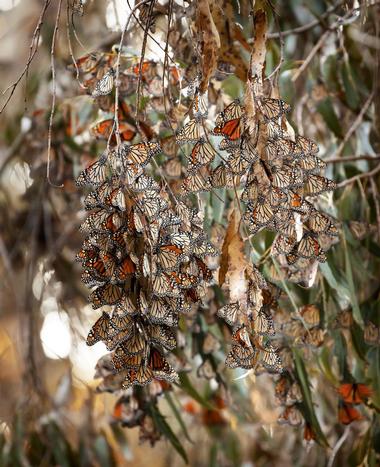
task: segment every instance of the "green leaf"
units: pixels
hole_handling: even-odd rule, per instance
[[[324,346],[318,356],[318,362],[321,369],[325,376],[330,382],[332,385],[337,386],[339,382],[337,378],[334,374],[331,367],[331,350]]]
[[[171,393],[165,392],[165,398],[167,401],[171,409],[181,428],[186,438],[189,442],[193,443],[193,442],[190,437],[185,424],[182,418],[180,413],[177,408],[170,394]]]
[[[350,295],[348,287],[346,282],[344,278],[340,276],[338,272],[333,267],[333,265],[326,262],[327,263],[321,263],[319,266],[322,273],[330,287],[336,291],[339,299],[339,301],[342,307],[349,305],[350,299]]]
[[[183,390],[190,396],[204,407],[208,409],[213,410],[214,408],[204,397],[199,394],[192,384],[186,373],[182,372],[183,373],[179,373],[180,385],[181,389]]]
[[[293,349],[293,352],[297,377],[300,385],[303,396],[303,400],[305,405],[306,415],[309,422],[310,422],[319,442],[324,446],[328,446],[327,440],[321,429],[320,425],[315,413],[310,389],[310,385],[305,367],[300,353],[298,349]]]
[[[186,452],[177,437],[174,433],[171,428],[162,415],[158,410],[156,406],[150,404],[149,411],[158,430],[167,438],[178,453],[182,458],[186,464],[188,464],[188,460]]]
[[[322,116],[329,129],[339,138],[342,139],[343,135],[342,129],[340,125],[339,119],[335,111],[331,100],[329,96],[323,100],[317,105],[317,110]]]
[[[346,239],[344,236],[342,244],[344,249],[345,258],[345,262],[346,276],[349,290],[351,306],[352,306],[353,316],[354,320],[362,327],[364,326],[363,318],[361,312],[358,301],[357,297],[357,293],[354,281],[351,262],[350,256],[347,245]]]
[[[352,76],[350,64],[346,61],[341,68],[341,72],[342,80],[345,92],[345,97],[348,105],[351,109],[355,110],[358,108],[360,100],[356,87],[355,83]]]

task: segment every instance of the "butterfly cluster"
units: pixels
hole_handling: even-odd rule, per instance
[[[236,187],[242,182],[244,187],[240,197],[246,208],[244,216],[249,232],[253,235],[265,229],[277,232],[271,251],[273,257],[279,257],[280,263],[288,269],[290,278],[296,281],[302,270],[309,267],[314,262],[324,262],[326,258],[326,247],[329,243],[329,239],[338,235],[338,230],[334,219],[317,209],[311,202],[318,194],[335,189],[335,183],[320,175],[320,171],[325,167],[325,163],[317,157],[318,147],[313,141],[301,136],[295,136],[284,115],[291,110],[289,106],[279,99],[254,96],[249,111],[237,101],[233,101],[218,117],[213,133],[224,137],[219,147],[227,151],[228,157],[214,170],[224,174],[226,182],[232,181]]]
[[[214,247],[209,243],[202,227],[203,221],[197,211],[188,207],[185,202],[169,197],[157,182],[147,172],[150,161],[162,151],[159,143],[150,141],[130,144],[122,140],[120,144],[112,145],[113,140],[98,159],[81,172],[77,180],[79,186],[90,185],[92,189],[83,202],[90,213],[80,228],[87,236],[77,258],[83,265],[82,281],[92,289],[89,299],[94,309],[103,308],[102,313],[92,328],[87,338],[88,346],[102,341],[111,353],[109,358],[112,365],[105,387],[127,388],[136,385],[144,386],[155,380],[174,381],[179,377],[164,355],[176,347],[175,329],[178,323],[180,313],[189,311],[193,305],[199,301],[206,283],[211,279],[211,272],[205,263],[205,256],[217,254]],[[91,94],[97,99],[99,92],[108,92],[108,81],[113,75],[107,72]]]

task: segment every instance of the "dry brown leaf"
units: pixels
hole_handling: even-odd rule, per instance
[[[241,80],[245,82],[247,77],[247,67],[242,58],[241,49],[236,45],[235,40],[241,43],[241,44],[245,49],[247,44],[243,40],[244,38],[239,28],[235,23],[235,15],[232,3],[226,0],[216,2],[217,4],[211,6],[211,11],[220,39],[220,47],[219,58],[221,62],[232,64],[234,67],[234,74]]]
[[[263,78],[264,68],[266,53],[266,42],[267,26],[266,15],[263,10],[258,10],[255,14],[254,20],[255,28],[255,33],[252,51],[250,60],[249,81],[253,82],[256,85],[261,87]]]
[[[245,272],[249,265],[245,256],[244,249],[244,242],[239,231],[239,215],[235,209],[231,214],[229,223],[223,245],[222,250],[219,274],[219,286],[226,284],[229,290],[230,300],[244,302],[246,298],[247,286],[247,282]]]
[[[207,91],[210,78],[216,69],[218,58],[218,54],[220,47],[220,41],[219,34],[210,11],[210,8],[208,0],[198,0],[197,10],[196,25],[200,38],[201,38],[200,43],[202,58],[202,79],[200,85],[200,90],[202,94]]]

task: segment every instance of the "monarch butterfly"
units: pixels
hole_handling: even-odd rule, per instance
[[[203,138],[197,142],[193,148],[189,157],[189,162],[188,171],[193,172],[202,166],[207,165],[213,161],[215,157],[216,153],[213,148],[208,142],[207,144]]]
[[[106,167],[107,158],[104,154],[95,162],[91,164],[85,169],[81,173],[78,177],[76,181],[77,186],[91,185],[95,186],[99,186],[107,180],[107,165]]]
[[[371,396],[372,392],[370,388],[367,385],[359,383],[344,383],[339,386],[338,391],[339,395],[343,398],[344,403],[351,404],[358,404],[363,403]]]
[[[298,163],[303,172],[307,174],[313,174],[325,168],[326,167],[326,163],[316,156],[309,155],[301,158],[300,159]]]
[[[152,348],[149,357],[148,364],[149,368],[153,371],[154,377],[160,380],[165,380],[169,382],[174,382],[179,379],[177,372],[171,367],[167,361],[156,348]]]
[[[183,253],[181,248],[180,248],[175,245],[161,245],[157,247],[156,252],[157,261],[163,271],[168,271],[173,270],[178,268],[180,262],[183,261],[184,257]]]
[[[111,351],[121,343],[130,338],[133,328],[131,327],[127,329],[123,329],[123,330],[116,333],[108,336],[106,341],[105,342],[107,349]]]
[[[89,296],[89,300],[92,304],[93,308],[96,309],[104,305],[113,305],[117,303],[121,299],[123,292],[121,288],[115,285],[111,284],[108,284],[101,286],[94,290]]]
[[[89,232],[105,230],[113,232],[117,230],[122,226],[123,222],[123,218],[119,214],[115,212],[110,214],[109,212],[103,210],[99,210],[90,214],[85,221],[80,225],[80,231],[85,232]]]
[[[292,405],[292,406],[284,408],[283,412],[282,412],[278,418],[277,422],[280,424],[287,424],[291,426],[298,426],[302,424],[303,418],[300,411],[299,410],[295,405]]]
[[[109,327],[110,317],[107,312],[103,312],[99,319],[95,323],[92,327],[87,337],[86,342],[89,347],[100,341],[105,341],[108,336],[109,331]]]
[[[200,172],[195,174],[190,174],[186,176],[183,180],[181,187],[181,194],[184,195],[191,193],[197,193],[203,191],[209,191],[211,187],[209,180],[205,179],[205,178]]]
[[[299,187],[303,185],[304,179],[302,171],[294,167],[291,167],[284,164],[279,170],[277,167],[272,167],[270,178],[272,182],[273,186],[281,189],[285,189],[295,187]]]
[[[275,210],[265,201],[263,204],[259,204],[252,210],[250,205],[247,206],[247,210],[244,216],[244,218],[248,221],[249,225],[249,229],[253,231],[254,230],[259,230],[270,223],[272,221],[275,214]]]
[[[272,317],[264,311],[260,311],[253,314],[251,323],[252,330],[256,333],[260,335],[271,335],[271,336],[275,335],[274,325]]]
[[[338,419],[340,423],[347,425],[353,422],[358,420],[362,420],[364,418],[361,414],[354,406],[341,402],[339,403],[338,414]]]
[[[132,315],[136,314],[138,311],[135,305],[132,301],[129,295],[125,294],[124,294],[122,298],[118,304],[116,305],[114,313],[116,313],[122,315],[126,314],[131,316]]]
[[[320,313],[318,307],[312,304],[308,304],[300,308],[299,312],[306,324],[310,326],[315,326],[319,325],[320,321]]]
[[[179,158],[172,158],[165,162],[162,167],[164,172],[167,177],[172,178],[178,178],[181,176],[182,172],[182,166],[181,162]]]
[[[152,283],[152,293],[158,297],[168,296],[171,297],[179,297],[180,291],[171,280],[164,272],[160,274],[156,274],[153,278]]]
[[[215,123],[217,127],[221,126],[222,125],[228,121],[238,119],[242,116],[244,112],[244,107],[239,103],[241,102],[237,99],[236,99],[230,103],[218,116]]]
[[[318,175],[310,174],[307,179],[304,188],[305,192],[305,196],[316,196],[326,191],[336,190],[336,184],[335,182],[324,177]]]
[[[219,136],[223,136],[227,138],[232,141],[236,141],[240,138],[242,131],[242,126],[241,117],[225,122],[221,125],[214,128],[212,132],[215,135]]]
[[[234,326],[236,323],[239,315],[240,309],[239,301],[225,305],[217,311],[217,315],[221,318],[225,320],[229,325]]]
[[[79,71],[85,74],[94,71],[96,67],[104,56],[104,54],[99,52],[93,52],[81,57],[76,60],[76,67],[74,64],[70,64],[66,67],[71,71],[75,71],[78,67]]]
[[[133,369],[137,370],[141,365],[143,361],[143,356],[138,354],[131,355],[124,353],[121,346],[118,346],[112,355],[112,362],[114,369],[118,372],[127,369]]]
[[[280,138],[274,141],[269,140],[266,144],[265,149],[266,156],[268,161],[271,165],[277,165],[281,166],[284,158],[288,158],[294,154],[295,143],[288,139]]]
[[[138,192],[142,192],[147,190],[154,191],[159,191],[160,187],[156,181],[151,177],[144,174],[143,174],[134,180],[132,186],[133,190],[137,191]]]
[[[210,380],[217,377],[215,376],[217,376],[215,371],[210,361],[211,360],[206,359],[197,369],[197,376],[200,378],[204,378],[208,380]]]
[[[260,355],[262,364],[270,371],[279,372],[279,373],[283,371],[283,369],[281,359],[276,350],[270,345],[268,345],[265,349],[261,350]]]
[[[300,135],[299,134],[296,138],[296,144],[304,155],[305,155],[309,154],[314,155],[318,153],[319,149],[316,143],[313,141],[307,138]]]
[[[245,369],[249,369],[253,368],[256,364],[258,360],[258,356],[259,354],[256,348],[252,347],[244,348],[240,345],[232,345],[231,349],[228,354],[225,361],[226,366],[230,368],[237,368],[239,367]]]
[[[153,379],[153,375],[152,370],[148,367],[141,365],[137,370],[133,369],[129,370],[122,384],[122,389],[126,389],[134,385],[144,386],[150,383]]]
[[[252,347],[252,345],[247,329],[245,325],[242,325],[233,333],[232,338],[235,341],[241,346],[245,348]]]
[[[170,136],[163,138],[160,142],[163,153],[165,154],[170,158],[174,157],[177,155],[178,149],[178,145],[176,144],[176,140],[175,136]]]
[[[122,148],[122,153],[126,160],[125,162],[128,164],[135,164],[143,167],[148,163],[150,159],[162,151],[161,150],[159,143],[153,142],[144,142],[128,146],[123,144]]]
[[[149,341],[165,348],[168,350],[173,350],[176,346],[177,342],[175,337],[173,333],[169,328],[162,325],[149,325],[147,329],[147,333],[149,337]]]
[[[177,286],[182,289],[185,289],[194,287],[199,284],[200,279],[199,277],[184,273],[171,271],[170,274],[172,278],[173,282],[173,284]]]
[[[196,257],[195,256],[195,261],[199,270],[202,275],[204,281],[209,282],[212,278],[212,272],[206,265],[203,261]]]
[[[87,245],[85,240],[83,247],[77,254],[75,260],[84,264],[85,260],[86,261],[97,258],[99,254],[99,248],[90,244],[91,245]]]
[[[286,236],[282,234],[278,234],[280,235],[277,235],[271,247],[271,251],[274,256],[277,256],[281,254],[287,254],[291,252],[295,246],[296,240],[295,238],[290,236]]]
[[[218,146],[221,151],[223,151],[239,147],[240,143],[240,140],[235,140],[233,141],[227,138],[223,138],[219,144],[219,146]]]
[[[102,277],[107,278],[111,277],[112,273],[112,269],[109,268],[111,262],[113,268],[114,264],[114,260],[112,257],[112,264],[111,261],[108,263],[107,268],[104,259],[100,257],[101,255],[97,256],[99,257],[93,258],[92,258],[84,262],[84,267],[91,272],[94,272],[98,274],[98,277]]]
[[[140,62],[133,66],[132,66],[130,70],[126,70],[137,76],[140,74],[140,66],[141,68],[141,73],[144,81],[148,82],[154,78],[155,75],[156,77],[157,71],[157,64],[155,61],[151,60],[147,60],[147,61]]]
[[[116,130],[116,126],[113,118],[98,122],[90,128],[91,134],[98,139],[108,140],[112,133],[111,143],[116,145],[116,138],[114,133]],[[132,141],[136,134],[136,130],[135,127],[126,122],[119,122],[119,131],[120,137],[122,141]]]
[[[287,113],[292,109],[289,105],[283,101],[279,99],[269,98],[257,98],[256,101],[259,109],[264,118],[265,121],[272,120],[276,120],[285,113]]]
[[[289,191],[288,194],[286,202],[287,204],[287,208],[288,208],[294,211],[303,215],[307,215],[312,211],[313,207],[312,205],[303,198],[297,193],[293,191]]]
[[[121,343],[117,350],[119,353],[123,353],[128,355],[132,355],[141,354],[146,350],[147,343],[143,334],[138,330],[136,325],[133,329],[129,338]]]
[[[116,307],[113,312],[111,318],[109,322],[110,327],[116,332],[123,331],[130,328],[133,323],[133,320],[129,312],[125,312],[124,310],[121,310]]]
[[[326,234],[330,236],[336,236],[340,234],[337,227],[329,216],[316,210],[312,208],[310,216],[308,220],[308,224],[310,228],[313,232]]]
[[[140,200],[141,207],[145,215],[151,220],[153,220],[157,218],[160,212],[167,208],[167,203],[162,198],[156,197],[154,198],[150,197],[148,198],[144,198]]]
[[[262,303],[263,311],[271,309],[275,309],[277,306],[277,301],[281,293],[280,289],[272,283],[268,282],[266,287],[261,289],[262,299]]]
[[[249,166],[250,166],[250,162],[244,158],[243,159],[242,154],[240,148],[237,148],[230,151],[227,160],[228,169],[234,174],[241,175],[246,172]]]
[[[315,235],[310,232],[304,234],[296,249],[297,255],[301,257],[306,259],[315,258],[320,262],[326,262],[326,257],[325,253],[322,249]]]
[[[149,318],[152,323],[162,324],[166,325],[170,327],[176,326],[178,322],[178,314],[175,309],[172,308],[167,300],[168,299],[157,297],[153,298],[147,311]]]
[[[266,122],[266,128],[269,140],[277,140],[275,139],[280,138],[283,136],[284,132],[281,126],[276,122],[272,120],[270,120]]]
[[[126,281],[129,276],[135,274],[136,272],[136,267],[135,265],[129,256],[128,256],[117,266],[116,273],[116,278],[118,282],[122,282]]]
[[[160,218],[160,229],[165,229],[168,227],[172,227],[177,226],[181,224],[181,219],[170,211],[165,211],[165,214],[161,217]]]
[[[110,94],[113,88],[115,75],[115,72],[113,68],[110,68],[104,75],[96,84],[94,89],[92,92],[92,97],[96,97],[105,95]]]
[[[86,210],[90,210],[94,209],[98,207],[103,207],[105,206],[104,201],[104,192],[109,192],[110,190],[109,184],[106,182],[101,185],[99,189],[89,193],[86,197],[84,201],[85,208]]]
[[[180,130],[176,134],[176,140],[178,144],[193,143],[197,142],[201,138],[199,121],[196,119],[192,119]]]
[[[193,254],[199,257],[210,256],[217,256],[218,252],[216,248],[212,244],[208,242],[204,239],[201,241],[194,242],[193,250]]]

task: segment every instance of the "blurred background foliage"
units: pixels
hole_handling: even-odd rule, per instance
[[[0,327],[0,465],[95,465],[181,465],[186,458],[190,465],[230,466],[351,465],[379,466],[380,452],[380,267],[380,155],[379,30],[380,4],[375,0],[359,2],[292,1],[255,4],[266,9],[270,23],[266,66],[267,76],[280,64],[279,95],[292,106],[290,122],[299,133],[318,142],[321,158],[327,162],[326,175],[338,183],[339,189],[319,201],[324,210],[342,222],[339,241],[328,253],[328,262],[320,266],[314,286],[309,290],[289,283],[281,285],[287,295],[281,300],[279,316],[312,304],[319,309],[324,336],[318,346],[297,347],[290,342],[296,377],[304,399],[301,409],[312,429],[276,424],[281,410],[276,400],[272,376],[248,374],[220,366],[229,332],[215,317],[216,306],[224,301],[216,284],[209,293],[209,305],[201,309],[190,327],[180,324],[189,367],[181,375],[181,382],[159,396],[159,403],[149,406],[149,425],[125,429],[126,415],[114,394],[96,394],[97,381],[93,381],[95,363],[104,353],[103,343],[88,349],[84,340],[97,314],[87,303],[87,291],[80,282],[80,269],[73,259],[83,240],[77,228],[84,219],[83,195],[73,182],[83,167],[99,152],[99,143],[89,137],[89,129],[98,114],[91,99],[83,92],[67,66],[70,62],[69,40],[76,58],[93,50],[109,51],[120,39],[120,28],[130,11],[123,0],[101,1],[63,2],[54,55],[56,82],[56,106],[52,130],[50,184],[47,179],[47,141],[52,98],[51,48],[59,2],[48,2],[35,57],[0,116],[0,202],[1,222],[0,251],[2,277]],[[4,88],[15,81],[28,60],[29,43],[45,2],[37,1],[0,0],[0,80]],[[251,5],[245,1],[215,2],[231,14],[240,32],[240,39],[230,40],[235,73],[217,84],[224,100],[242,95],[252,35]],[[206,218],[205,222],[214,241],[221,246],[232,195],[224,192],[223,201],[212,195],[202,195]],[[359,383],[369,388],[370,396],[358,406],[360,419],[344,425],[338,388],[344,383]],[[221,377],[208,379],[197,370],[203,360],[202,342],[211,333],[219,345],[212,344]],[[274,236],[267,232],[254,237],[253,261],[262,258]],[[164,48],[166,1],[159,2],[156,22],[157,40]],[[137,24],[132,24],[126,42],[139,56],[143,33]],[[178,60],[191,60],[191,34],[185,34],[178,38]],[[148,39],[147,58],[162,60],[162,49]],[[192,21],[193,7],[184,1],[182,26]],[[278,278],[275,264],[266,260],[263,272]],[[9,89],[2,95],[2,107],[9,95]]]

